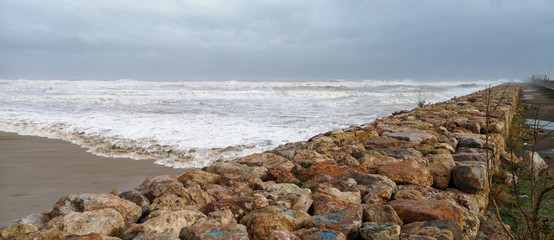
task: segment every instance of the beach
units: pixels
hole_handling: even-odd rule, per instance
[[[54,203],[63,196],[73,193],[108,193],[114,189],[122,191],[133,189],[149,177],[159,175],[178,175],[186,169],[175,169],[161,166],[147,160],[135,160],[123,158],[110,158],[100,157],[87,152],[84,148],[64,141],[32,136],[23,136],[12,133],[0,132],[0,213],[0,226],[6,225],[11,221],[33,213],[51,210]]]

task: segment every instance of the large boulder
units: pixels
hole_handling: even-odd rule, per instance
[[[248,240],[248,232],[245,225],[239,224],[229,224],[225,225],[207,224],[203,224],[196,226],[186,227],[182,229],[179,235],[180,239],[195,240],[207,239],[211,239],[215,240],[217,239],[226,240]]]
[[[193,169],[183,173],[177,177],[177,180],[183,184],[184,185],[188,185],[189,181],[198,183],[201,187],[207,184],[212,184],[217,182],[219,178],[219,174],[211,173],[198,169]]]
[[[523,175],[528,176],[532,176],[533,178],[537,178],[540,174],[548,169],[548,165],[546,163],[540,156],[537,152],[526,151],[522,162],[522,170]]]
[[[412,235],[416,235],[433,237],[437,239],[445,239],[460,240],[464,239],[461,228],[456,221],[450,220],[434,220],[430,221],[420,222],[415,222],[408,224],[404,225],[401,232]]]
[[[116,210],[123,218],[127,226],[132,223],[136,222],[140,217],[142,213],[142,209],[136,204],[132,202],[111,194],[97,194],[83,193],[81,194],[71,194],[58,200],[53,209],[50,213],[51,217],[63,216],[75,212],[82,212],[98,210],[109,208]]]
[[[254,209],[254,203],[252,198],[237,197],[237,198],[225,199],[208,204],[207,209],[208,212],[218,211],[225,210],[230,210],[236,219],[239,220],[245,215]]]
[[[486,163],[480,162],[457,162],[452,174],[453,183],[461,190],[468,193],[475,193],[486,189],[488,186]]]
[[[157,176],[146,179],[142,184],[135,189],[143,195],[151,202],[156,198],[165,194],[173,194],[179,196],[186,196],[185,189],[182,183],[176,179],[170,176],[166,175]]]
[[[246,226],[249,232],[250,239],[256,240],[267,239],[273,231],[278,230],[285,229],[289,231],[293,231],[301,228],[303,224],[310,216],[309,214],[303,211],[283,208],[283,207],[270,206],[269,207],[251,212],[241,219],[240,223]]]
[[[333,160],[329,157],[323,154],[321,154],[317,152],[309,150],[303,150],[298,152],[297,152],[292,161],[298,164],[303,167],[308,167],[315,163],[322,162],[332,161]]]
[[[72,234],[83,235],[94,233],[104,234],[112,236],[117,236],[122,232],[125,226],[125,222],[124,219],[120,213],[114,209],[110,208],[103,208],[103,209],[79,212],[71,212],[62,216],[56,217],[47,223],[47,228],[52,228],[67,232]]]
[[[161,213],[157,216],[153,218],[151,218],[140,224],[136,224],[125,230],[125,232],[120,236],[122,239],[126,239],[130,240],[141,234],[148,233],[166,233],[172,235],[170,236],[178,237],[180,232],[183,227],[188,227],[193,225],[200,221],[204,220],[207,217],[203,213],[196,210],[181,210],[179,211],[168,211]]]
[[[358,204],[351,204],[346,208],[334,213],[328,213],[317,216],[313,216],[310,220],[305,223],[305,228],[313,228],[311,227],[326,229],[330,229],[342,232],[349,239],[354,239],[358,236],[359,230],[362,225],[363,212],[363,208]]]
[[[142,212],[142,216],[146,216],[149,212],[150,207],[150,203],[148,199],[142,195],[139,191],[134,190],[130,190],[130,191],[123,192],[118,195],[121,198],[132,202],[141,207]]]
[[[430,186],[433,184],[433,177],[429,171],[426,167],[419,164],[414,160],[405,160],[405,161],[394,163],[385,164],[379,168],[378,173],[387,177],[392,180],[398,184],[420,184]]]
[[[331,186],[330,184],[325,183],[317,186],[314,191],[315,193],[328,195],[342,200],[351,203],[359,204],[362,201],[361,196],[359,191],[340,191],[340,190],[336,188]]]
[[[438,154],[434,155],[429,155],[429,162],[427,166],[433,178],[433,187],[440,189],[445,189],[448,187],[454,167],[456,166],[455,162],[451,155],[452,154]]]
[[[275,166],[268,169],[268,173],[267,173],[269,180],[273,180],[277,183],[294,183],[299,182],[299,181],[289,169],[282,168],[282,167]]]
[[[461,226],[463,226],[463,211],[461,207],[449,200],[423,200],[419,201],[409,200],[394,200],[386,204],[394,208],[399,217],[405,224],[420,221],[426,221],[444,219],[448,219],[456,221]]]
[[[391,206],[382,204],[362,204],[363,210],[363,221],[366,222],[383,223],[387,223],[391,222],[401,226],[403,223],[401,219],[398,216],[395,210]]]

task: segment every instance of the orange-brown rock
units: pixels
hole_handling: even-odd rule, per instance
[[[392,180],[398,184],[420,184],[430,186],[433,184],[433,178],[429,171],[426,167],[419,164],[414,160],[408,160],[400,162],[385,164],[379,168],[378,173],[387,177]]]
[[[327,161],[329,162],[323,162],[315,163],[308,168],[304,168],[299,171],[297,177],[302,180],[308,180],[315,176],[319,174],[325,174],[330,176],[334,178],[339,178],[344,175],[355,172],[367,173],[369,170],[362,166],[359,166],[354,168],[344,165],[339,165],[338,163]]]
[[[268,169],[268,176],[269,180],[273,180],[277,183],[295,183],[299,181],[289,169],[284,168],[276,166]]]
[[[404,223],[404,224],[421,221],[426,221],[442,219],[448,219],[456,221],[461,226],[463,226],[463,211],[460,206],[448,200],[423,200],[419,201],[409,200],[394,200],[386,204],[394,208],[399,217]]]

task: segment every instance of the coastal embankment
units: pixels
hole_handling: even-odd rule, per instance
[[[216,162],[202,169],[193,169],[176,176],[165,175],[148,178],[135,189],[119,193],[105,194],[77,193],[62,197],[50,211],[31,215],[2,230],[2,237],[17,239],[260,239],[400,239],[474,239],[480,237],[502,235],[498,225],[485,215],[490,191],[488,176],[497,170],[502,158],[506,158],[505,143],[516,109],[520,86],[503,85],[494,88],[411,110],[398,112],[370,123],[317,135],[306,141],[285,144],[271,151],[251,155],[228,162]]]

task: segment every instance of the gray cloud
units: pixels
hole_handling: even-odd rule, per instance
[[[93,1],[54,0],[50,1],[26,0],[0,0],[0,78],[93,78],[180,79],[248,80],[281,79],[404,79],[467,79],[520,78],[547,71],[549,58],[554,54],[554,2],[545,0],[518,1],[514,0],[422,1],[395,0],[349,1],[277,1],[216,0],[190,1],[103,0]]]

